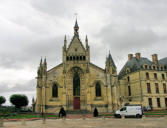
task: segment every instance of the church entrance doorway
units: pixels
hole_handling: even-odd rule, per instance
[[[73,100],[73,104],[74,110],[76,110],[80,109],[80,78],[78,72],[76,72],[74,73],[73,82],[73,95],[74,99]]]
[[[74,105],[74,110],[79,110],[80,108],[80,97],[74,97],[74,102],[73,107]]]

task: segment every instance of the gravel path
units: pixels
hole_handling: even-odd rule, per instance
[[[162,117],[160,118],[154,117],[152,118],[148,117],[150,118],[141,119],[129,118],[124,119],[108,118],[92,118],[68,119],[47,119],[46,122],[41,121],[43,120],[28,121],[6,122],[4,122],[4,126],[1,128],[167,128],[167,118]]]

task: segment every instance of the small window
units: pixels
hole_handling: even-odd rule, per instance
[[[128,86],[128,96],[131,96],[131,88],[132,87]]]
[[[147,83],[147,92],[150,93],[151,93],[151,90],[150,83]]]
[[[157,107],[161,107],[160,100],[160,98],[157,98]]]
[[[69,58],[68,55],[66,59],[68,62]]]
[[[77,55],[76,60],[79,60],[79,57]]]
[[[161,74],[163,80],[165,80],[165,75],[163,74]]]
[[[130,71],[130,69],[128,67],[126,70],[126,73],[129,73]]]
[[[154,65],[153,67],[154,71],[156,68]]]
[[[73,60],[75,60],[75,56],[73,56]]]
[[[72,56],[70,56],[70,60],[72,60]]]
[[[163,87],[164,93],[167,93],[166,86],[165,82],[164,84],[163,82]]]
[[[157,79],[157,73],[154,73],[154,78]]]
[[[86,58],[87,57],[83,56],[83,60],[86,60]]]
[[[82,60],[82,56],[80,56],[80,60]]]
[[[152,108],[152,98],[148,98],[149,107]]]
[[[165,71],[167,68],[165,65],[164,67]]]
[[[149,79],[149,74],[150,73],[146,72],[146,79]]]
[[[156,94],[157,93],[159,93],[159,88],[158,83],[155,83]]]
[[[77,48],[75,48],[76,53],[77,52]]]
[[[161,65],[160,69],[163,70],[163,67]]]
[[[145,65],[145,69],[148,69],[148,65]]]
[[[167,109],[167,98],[165,98],[165,105]]]

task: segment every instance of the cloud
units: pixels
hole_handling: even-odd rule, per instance
[[[91,62],[99,66],[104,68],[105,64],[105,60],[110,49],[110,51],[117,67],[118,71],[122,68],[127,59],[127,54],[132,53],[141,52],[142,56],[150,58],[150,55],[157,52],[160,58],[166,57],[167,53],[166,51],[167,43],[167,17],[165,12],[167,12],[167,1],[165,0],[123,0],[90,0],[70,0],[72,1],[64,0],[59,1],[51,0],[30,0],[26,1],[18,0],[12,0],[10,1],[0,1],[0,44],[0,67],[1,71],[0,86],[1,88],[0,93],[15,92],[24,92],[25,89],[29,92],[35,90],[35,80],[33,80],[36,75],[36,71],[41,57],[47,57],[48,69],[53,67],[62,62],[62,49],[64,37],[66,33],[68,44],[69,44],[73,35],[73,27],[75,19],[74,13],[78,12],[78,21],[80,29],[79,30],[81,40],[84,43],[85,36],[87,33],[90,47]]]
[[[0,88],[0,93],[14,92],[12,93],[17,92],[22,92],[22,93],[26,92],[30,92],[35,91],[36,85],[36,80],[34,79],[23,83],[17,83],[12,87],[9,86],[8,83],[5,83],[1,82],[0,84],[1,90]]]

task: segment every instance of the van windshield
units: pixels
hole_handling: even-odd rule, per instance
[[[121,111],[125,111],[126,109],[126,107],[124,107],[119,110]]]

